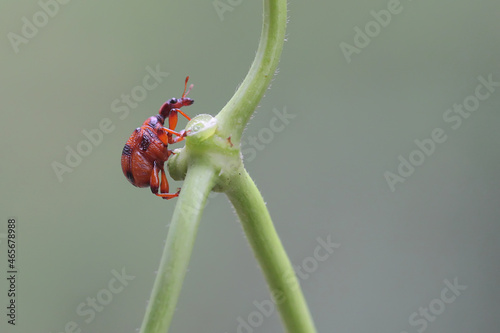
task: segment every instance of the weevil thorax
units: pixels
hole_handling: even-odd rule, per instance
[[[148,126],[152,128],[163,127],[165,119],[161,114],[157,114],[159,115],[152,116],[146,120],[143,124],[143,126]]]

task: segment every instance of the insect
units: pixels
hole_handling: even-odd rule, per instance
[[[174,131],[178,120],[178,112],[190,121],[190,117],[180,110],[181,107],[191,105],[195,102],[190,98],[186,97],[193,86],[192,83],[186,93],[187,84],[189,79],[189,75],[185,80],[185,85],[183,94],[181,98],[173,98],[164,103],[161,107],[158,114],[147,118],[140,128],[137,127],[124,146],[121,157],[121,164],[123,173],[132,185],[139,187],[149,187],[154,194],[167,200],[178,196],[180,192],[180,188],[176,193],[169,193],[169,187],[164,168],[164,164],[173,153],[172,150],[168,150],[168,144],[176,143],[183,140],[186,136],[186,132],[183,130],[179,132]],[[164,127],[165,120],[168,120],[168,128]]]

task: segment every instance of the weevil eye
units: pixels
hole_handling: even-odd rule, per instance
[[[175,98],[173,98],[169,100],[169,104],[175,104],[179,101]]]

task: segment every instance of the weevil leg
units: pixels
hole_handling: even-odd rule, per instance
[[[185,131],[177,132],[171,129],[163,127],[162,129],[166,132],[167,132],[167,134],[179,136],[186,136],[185,134],[181,134]]]
[[[168,193],[169,191],[169,187],[168,180],[167,180],[165,172],[163,167],[160,168],[161,176],[161,182],[160,189],[161,193]]]
[[[179,133],[175,134],[176,136],[177,137],[173,137],[173,135],[169,134],[171,133],[167,134],[169,142],[168,140],[169,145],[170,144],[176,143],[182,141],[187,136],[187,132],[185,130],[181,130]],[[165,128],[166,131],[168,132],[169,129]]]
[[[155,160],[153,169],[150,180],[150,186],[152,193],[167,200],[176,197],[178,197],[180,190],[175,193],[168,193],[169,187],[168,183],[163,166],[159,167]],[[161,171],[161,186],[158,176]],[[159,187],[162,193],[158,192]]]
[[[169,191],[169,186],[168,181],[166,177],[165,171],[163,167],[160,168],[161,174],[161,193],[157,194],[156,195],[161,197],[167,200],[175,197],[179,196],[180,190],[179,188],[177,192],[172,194],[168,193]]]
[[[168,118],[169,116],[168,122],[169,120],[169,129],[174,130],[176,130],[175,129],[177,125],[178,120],[178,116],[177,111],[178,113],[179,109],[172,109],[170,112]]]
[[[179,190],[175,193],[159,194],[161,193],[155,194],[158,196],[163,198],[164,199],[168,200],[179,196],[180,192],[180,189],[177,189]]]
[[[168,135],[166,131],[163,130],[163,128],[158,128],[156,132],[156,134],[159,140],[166,146],[168,146],[170,140],[170,136]]]
[[[151,173],[150,180],[150,188],[152,192],[153,193],[157,195],[160,184],[159,178],[158,176],[159,170],[156,160],[154,163],[153,169]]]
[[[181,114],[189,121],[192,119],[184,113],[184,112],[179,109],[177,109],[177,113],[178,112]]]
[[[157,136],[161,141],[164,145],[166,145],[176,143],[182,141],[187,135],[187,133],[183,130],[180,132],[176,132],[168,128],[159,128],[157,131]],[[175,137],[175,139],[173,135],[177,136]]]
[[[177,108],[176,109],[172,109],[169,114],[169,129],[174,130],[175,130],[176,127],[178,122],[178,113],[180,113],[182,115],[189,121],[192,119],[184,113],[184,112]]]

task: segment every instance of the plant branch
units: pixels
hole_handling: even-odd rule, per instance
[[[239,145],[242,133],[249,120],[268,87],[277,67],[283,47],[285,37],[287,17],[287,7],[286,0],[264,0],[263,20],[263,24],[260,41],[256,55],[247,75],[233,96],[219,113],[216,117],[218,121],[221,133],[227,137],[231,136],[232,140],[235,145]]]
[[[242,223],[243,228],[266,277],[272,295],[279,308],[282,319],[289,333],[311,333],[316,332],[313,321],[302,293],[296,275],[278,236],[274,227],[265,203],[259,191],[247,172],[243,169],[238,175],[232,178],[233,186],[225,192],[234,207]]]
[[[188,170],[182,190],[175,208],[160,265],[140,333],[163,333],[167,332],[175,309],[194,243],[200,219],[208,194],[212,189],[215,177],[214,169],[210,166],[203,163],[193,163]]]

